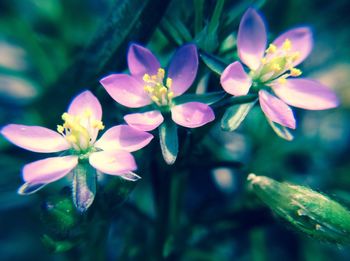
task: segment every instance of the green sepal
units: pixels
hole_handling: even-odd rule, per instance
[[[159,137],[161,149],[162,154],[165,161],[168,165],[171,165],[175,163],[177,157],[178,151],[178,142],[177,125],[170,119],[165,119],[163,123],[160,125],[159,130]]]
[[[271,121],[271,120],[267,118],[268,122],[275,133],[280,137],[288,141],[290,141],[294,139],[294,137],[291,133],[286,127],[279,124]]]
[[[219,101],[223,98],[225,97],[225,92],[221,91],[219,91],[217,92],[208,93],[202,94],[187,94],[176,97],[173,99],[173,103],[176,105],[178,105],[189,102],[199,102],[204,103],[208,105],[210,105]]]
[[[256,102],[256,99],[255,101],[240,105],[234,105],[228,108],[225,112],[222,118],[221,123],[221,128],[226,131],[233,131],[237,129],[246,117],[251,109],[253,108]]]
[[[335,201],[324,195],[308,188],[287,183],[281,183],[267,177],[250,174],[248,180],[254,193],[275,213],[285,220],[295,228],[300,231],[320,240],[330,242],[341,244],[350,244],[350,212],[344,207]]]
[[[221,75],[224,70],[227,66],[227,64],[219,58],[207,53],[203,51],[200,51],[200,56],[203,61],[207,66],[207,67],[215,73],[219,75]]]
[[[96,192],[96,170],[87,162],[79,162],[79,164],[75,167],[73,171],[72,194],[74,205],[76,206],[77,210],[81,212],[85,212],[90,206],[93,202]]]

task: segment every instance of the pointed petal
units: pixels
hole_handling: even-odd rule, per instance
[[[131,152],[138,150],[144,147],[153,139],[153,135],[149,133],[137,130],[127,125],[118,125],[107,130],[99,140],[95,143],[95,147],[99,148],[106,151],[117,150],[125,150]]]
[[[37,126],[30,126],[15,124],[9,124],[1,129],[1,134],[7,139],[14,144],[20,147],[31,151],[45,153],[50,153],[57,152],[69,149],[71,147],[66,140],[58,133],[49,129],[43,127]]]
[[[63,157],[54,157],[48,158],[30,163],[24,166],[22,173],[24,181],[28,183],[35,184],[44,184],[52,182],[62,178],[70,172],[78,163],[78,156],[65,156]]]
[[[124,116],[124,119],[128,125],[132,127],[141,131],[151,131],[158,127],[163,121],[164,119],[161,113],[157,110],[152,110],[154,111],[150,111],[142,113],[137,113],[129,114]]]
[[[141,77],[142,78],[144,74],[146,74],[155,75],[160,67],[160,63],[150,50],[142,46],[135,44],[131,44],[128,51],[127,58],[128,66],[131,74],[137,77]]]
[[[265,51],[267,38],[266,29],[264,22],[261,16],[257,12],[255,9],[249,8],[245,13],[242,18],[239,27],[237,39],[237,43],[238,53],[240,58],[243,63],[247,65],[250,69],[254,70],[258,68]]]
[[[223,88],[226,92],[230,94],[235,96],[239,96],[246,95],[249,91],[249,89],[252,83],[252,79],[249,76],[244,70],[243,65],[239,62],[235,62],[226,67],[226,68],[222,74],[221,77],[220,81]]]
[[[290,29],[281,35],[277,38],[275,40],[273,43],[274,44],[278,47],[282,46],[286,39],[290,39],[292,46],[290,52],[299,52],[299,57],[295,62],[294,64],[295,66],[302,62],[309,54],[311,51],[313,46],[313,42],[312,33],[309,27],[300,27],[298,28]]]
[[[100,103],[96,97],[89,91],[84,91],[73,99],[68,109],[68,113],[74,115],[85,115],[83,114],[87,111],[85,110],[90,110],[93,118],[100,121],[102,118],[102,108]]]
[[[204,125],[214,120],[215,116],[213,111],[210,106],[203,103],[197,102],[190,102],[179,105],[175,106],[171,109],[171,113],[173,121],[182,126],[190,128],[196,128]]]
[[[192,84],[195,79],[197,73],[198,65],[198,58],[197,49],[194,44],[187,44],[178,49],[174,55],[170,63],[168,70],[168,77],[172,79],[172,91],[174,92],[174,96],[178,96],[184,93]]]
[[[124,74],[112,74],[102,79],[100,82],[102,85],[113,99],[124,106],[132,108],[136,108],[144,106],[150,104],[151,100],[146,91],[144,91],[142,83],[138,80],[131,76]]]
[[[106,174],[115,175],[121,175],[137,169],[136,163],[131,153],[124,151],[103,151],[94,153],[89,157],[89,161],[91,165],[99,171]]]
[[[339,105],[339,101],[334,91],[325,86],[318,82],[310,79],[298,78],[300,79],[289,79],[283,84],[277,83],[273,85],[273,89],[277,96],[283,100],[283,101],[292,106],[312,110],[320,110],[334,108]]]
[[[263,90],[259,91],[259,99],[260,105],[267,118],[274,122],[278,123],[282,125],[290,128],[295,129],[296,125],[295,119],[292,111],[290,107],[284,103],[284,102],[270,94],[266,91]]]

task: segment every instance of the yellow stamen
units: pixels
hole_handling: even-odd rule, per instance
[[[145,82],[149,82],[151,78],[149,74],[145,74],[143,77],[143,79]]]
[[[155,103],[159,102],[159,98],[156,96],[152,96],[151,99],[155,102],[157,102]]]
[[[149,93],[153,93],[154,89],[154,88],[148,85],[147,84],[144,88],[145,91]]]
[[[268,53],[272,53],[276,52],[277,48],[277,46],[273,44],[270,44],[268,48],[265,52]]]
[[[282,46],[283,50],[288,51],[292,48],[292,44],[290,40],[288,39],[286,39],[283,44]]]
[[[272,69],[276,72],[280,71],[281,70],[281,66],[279,64],[275,63],[272,65]]]
[[[280,77],[277,81],[281,84],[285,84],[287,82],[286,78],[281,77],[281,79]]]
[[[262,58],[261,61],[262,64],[265,65],[267,61],[267,59],[266,58]]]
[[[163,79],[165,75],[165,70],[163,68],[159,68],[158,71],[157,76],[161,79]]]
[[[172,84],[172,79],[171,78],[167,78],[166,81],[166,86],[169,88],[171,88]]]
[[[299,69],[295,68],[291,68],[290,71],[290,75],[294,77],[300,76],[302,73],[303,72]]]
[[[172,99],[174,96],[174,92],[169,92],[167,95],[168,99]]]
[[[77,143],[77,139],[76,136],[72,135],[68,135],[70,136],[66,136],[66,138],[69,142],[73,143]]]
[[[166,94],[167,92],[167,88],[163,86],[159,89],[159,93],[162,94]]]
[[[57,125],[57,131],[62,134],[63,134],[64,130],[64,127],[61,125]]]

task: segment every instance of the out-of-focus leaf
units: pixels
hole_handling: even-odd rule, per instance
[[[56,240],[47,235],[43,235],[42,240],[43,244],[47,247],[52,251],[56,253],[65,252],[69,250],[74,247],[76,243],[68,240]]]
[[[207,65],[210,70],[219,75],[221,75],[224,70],[227,66],[227,64],[221,60],[219,58],[207,53],[203,51],[200,51],[200,56],[205,64]]]
[[[294,136],[291,133],[286,127],[279,124],[271,121],[271,120],[267,118],[268,122],[276,134],[280,137],[284,139],[289,141],[293,140]]]
[[[160,125],[159,130],[159,137],[162,154],[165,161],[168,165],[171,165],[175,163],[177,157],[178,151],[178,141],[177,126],[172,120],[168,119],[167,119]]]
[[[190,102],[201,102],[210,105],[217,102],[222,99],[225,95],[225,92],[221,91],[217,91],[219,92],[215,92],[203,94],[187,94],[176,97],[173,101],[176,105],[185,103]]]
[[[223,130],[228,131],[233,131],[237,129],[246,117],[251,109],[253,108],[256,102],[256,99],[255,101],[248,103],[240,105],[234,105],[228,108],[225,113],[221,121],[221,126]]]
[[[62,75],[52,88],[40,99],[39,104],[35,104],[34,106],[44,107],[47,103],[47,99],[51,101],[51,109],[43,111],[44,117],[53,124],[65,108],[72,96],[76,95],[78,91],[89,86],[96,86],[101,78],[112,71],[121,70],[125,67],[126,63],[125,56],[130,41],[145,42],[151,37],[154,30],[163,16],[170,1],[154,0],[121,0],[115,2],[108,17],[101,24],[102,26],[97,30],[96,35],[89,45],[78,55],[78,59]]]

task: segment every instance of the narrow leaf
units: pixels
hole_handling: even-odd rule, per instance
[[[233,131],[237,129],[246,117],[249,112],[254,106],[256,102],[256,99],[255,101],[237,106],[237,105],[232,106],[227,109],[221,121],[221,126],[223,130],[228,131]]]
[[[271,121],[272,120],[267,119],[270,125],[276,134],[280,137],[284,139],[289,141],[293,140],[294,137],[293,136],[291,133],[286,127],[279,124]]]
[[[217,91],[219,92],[215,92],[203,94],[187,94],[179,96],[175,98],[174,98],[173,102],[177,105],[189,102],[201,102],[210,105],[219,101],[224,97],[225,97],[225,92],[221,91]]]
[[[166,120],[159,128],[159,137],[162,154],[165,161],[168,165],[173,165],[176,160],[178,152],[178,142],[177,125],[171,120]]]
[[[96,192],[96,170],[86,163],[79,163],[73,171],[73,183],[72,185],[73,201],[78,211],[85,212],[90,206],[93,202]]]
[[[207,65],[210,70],[219,75],[221,75],[224,70],[227,66],[227,64],[223,61],[219,59],[219,58],[205,52],[201,51],[200,54],[200,56],[205,64]]]

